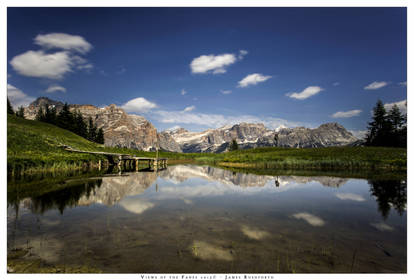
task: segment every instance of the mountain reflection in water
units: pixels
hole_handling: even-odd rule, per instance
[[[101,177],[70,180],[70,186],[41,194],[22,193],[18,185],[8,184],[8,250],[31,241],[35,252],[49,262],[58,263],[62,261],[60,250],[74,251],[68,262],[78,263],[86,258],[95,266],[107,272],[330,272],[349,272],[349,263],[356,249],[359,253],[358,265],[353,265],[353,271],[368,272],[406,272],[406,203],[407,199],[406,180],[367,180],[320,176],[309,177],[299,176],[271,176],[240,173],[207,166],[177,165],[158,172],[133,172],[120,175],[108,175]],[[86,242],[96,256],[92,259],[75,250],[77,242]],[[41,239],[45,234],[52,240],[48,248],[36,246],[35,241]],[[392,259],[378,248],[392,251]],[[134,257],[138,251],[144,256],[134,262]],[[114,254],[121,260],[112,260]]]

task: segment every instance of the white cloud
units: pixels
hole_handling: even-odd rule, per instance
[[[365,197],[364,199],[361,195],[350,193],[338,193],[335,195],[338,199],[343,200],[350,200],[354,201],[361,202],[365,201]]]
[[[397,106],[403,114],[407,113],[407,100],[401,100],[401,101],[390,103],[388,103],[384,104],[384,106],[387,111],[391,110],[394,105],[398,105]]]
[[[235,124],[243,122],[250,123],[263,123],[267,127],[271,129],[275,129],[281,126],[289,127],[293,127],[298,126],[303,124],[298,122],[294,122],[278,118],[270,117],[260,118],[256,116],[247,115],[231,116],[226,116],[219,114],[210,114],[179,111],[168,111],[158,110],[152,112],[151,116],[161,123],[182,124],[191,124],[203,126],[210,128],[217,128],[222,126]]]
[[[384,81],[378,82],[379,81],[375,81],[370,84],[364,87],[365,90],[375,90],[386,86],[387,84],[388,86],[388,83]]]
[[[359,139],[364,139],[367,133],[367,130],[347,130],[349,131],[356,137]]]
[[[65,74],[76,69],[90,71],[94,66],[84,58],[74,53],[79,53],[84,54],[89,51],[92,47],[83,37],[61,33],[49,33],[51,34],[39,35],[34,39],[34,43],[41,46],[44,49],[36,51],[30,50],[17,56],[13,57],[10,63],[14,70],[18,73],[25,76],[41,78],[58,79],[62,79]],[[49,49],[57,49],[63,49],[54,53],[46,52]]]
[[[9,100],[11,104],[15,109],[21,106],[25,107],[35,100],[35,98],[29,96],[19,89],[10,84],[7,84],[7,95]]]
[[[232,261],[233,259],[233,255],[231,254],[229,249],[223,249],[221,246],[209,243],[202,241],[195,240],[192,245],[189,248],[194,256],[194,257],[209,261],[213,260],[228,261]]]
[[[64,92],[66,92],[66,88],[63,87],[58,85],[52,85],[48,87],[45,91],[47,93],[51,93],[59,91]]]
[[[302,219],[306,221],[308,223],[313,226],[323,226],[325,223],[322,219],[316,216],[306,212],[301,212],[303,213],[297,213],[293,215],[292,216],[296,219]]]
[[[357,110],[352,110],[344,112],[343,111],[339,111],[333,114],[331,117],[336,118],[347,118],[357,116],[362,112],[362,110],[358,110],[356,109]]]
[[[376,228],[377,230],[382,231],[392,231],[394,230],[393,227],[392,227],[388,225],[383,222],[378,222],[380,223],[371,223],[370,225]]]
[[[237,58],[235,54],[225,54],[217,55],[212,54],[208,55],[203,55],[193,59],[190,66],[192,73],[207,73],[211,72],[214,74],[220,74],[226,72],[226,67],[236,62]]]
[[[246,50],[240,50],[239,52],[238,59],[240,60],[244,58],[244,55],[245,57],[248,53],[248,51]]]
[[[169,128],[164,131],[172,131],[182,128],[180,126],[176,125],[174,126]]]
[[[184,109],[183,112],[190,112],[194,110],[195,108],[194,104],[193,106],[189,106]]]
[[[123,105],[120,107],[123,109],[127,112],[134,113],[143,113],[147,112],[152,109],[157,107],[157,105],[156,104],[149,101],[142,97],[138,97],[127,102]]]
[[[76,67],[78,68],[76,69],[89,71],[94,68],[93,64],[89,63],[81,65],[79,65]]]
[[[187,94],[187,91],[184,89],[181,90],[181,95],[183,95]]]
[[[14,70],[20,74],[25,76],[34,77],[56,79],[61,79],[64,74],[71,71],[71,62],[69,54],[65,51],[61,52],[57,52],[52,54],[47,54],[42,51],[28,51],[20,55],[15,56],[10,62]]]
[[[339,82],[335,82],[331,85],[335,86],[339,86],[341,84]]]
[[[306,88],[301,92],[297,93],[298,92],[288,93],[285,95],[289,97],[292,98],[302,100],[306,99],[312,96],[317,94],[323,90],[321,87],[317,86],[310,86]]]
[[[39,33],[34,40],[35,44],[36,44],[48,49],[54,48],[58,48],[66,50],[75,51],[81,53],[86,53],[92,49],[92,45],[88,42],[81,36],[73,35],[62,33],[51,33],[47,34],[41,35]]]
[[[248,238],[256,240],[261,240],[267,238],[271,236],[269,232],[265,231],[252,227],[250,227],[246,225],[242,225],[241,228],[242,233],[248,237]]]
[[[403,82],[401,82],[398,84],[404,87],[408,86],[407,85],[407,81]]]
[[[250,85],[255,85],[258,83],[263,82],[273,77],[271,76],[265,76],[259,73],[254,73],[248,75],[240,81],[238,83],[238,87],[246,87]]]
[[[227,94],[231,94],[233,92],[230,90],[220,90],[221,93],[227,95]]]
[[[131,196],[132,197],[127,197],[120,202],[119,205],[123,207],[126,210],[130,212],[138,215],[154,207],[156,205],[153,203],[140,198],[138,198]]]

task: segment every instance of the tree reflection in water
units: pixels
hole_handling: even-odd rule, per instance
[[[407,191],[407,187],[406,180],[367,180],[370,185],[370,189],[371,195],[375,196],[378,204],[378,210],[382,215],[385,220],[388,216],[392,207],[398,212],[400,216],[406,211]]]
[[[95,188],[99,188],[102,183],[102,179],[97,179],[95,180],[86,182],[59,190],[50,192],[36,197],[32,197],[30,201],[29,209],[33,212],[42,214],[47,211],[51,209],[58,209],[62,215],[65,208],[77,206],[78,202],[81,197],[85,196],[88,198],[95,189]]]

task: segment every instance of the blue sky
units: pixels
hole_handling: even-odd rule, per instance
[[[197,131],[243,121],[262,122],[271,129],[282,125],[316,127],[323,123],[336,121],[353,131],[364,130],[371,116],[370,112],[378,98],[389,104],[397,102],[405,110],[407,70],[406,8],[8,8],[8,28],[7,43],[8,95],[14,105],[25,105],[36,97],[43,96],[71,103],[105,106],[113,103],[123,107],[126,111],[144,116],[160,130],[178,126]]]

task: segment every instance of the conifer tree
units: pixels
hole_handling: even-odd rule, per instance
[[[24,118],[24,107],[22,106],[21,105],[18,109],[18,111],[16,111],[16,116],[22,118]]]
[[[91,117],[89,117],[88,124],[88,135],[87,139],[94,142],[96,141],[97,131],[97,129]]]
[[[36,115],[35,118],[37,121],[44,121],[45,117],[44,119],[44,114],[42,106],[41,108],[40,106],[39,110],[38,110]]]
[[[406,147],[407,137],[407,131],[406,118],[401,112],[397,105],[394,105],[391,110],[387,112],[381,100],[378,100],[373,110],[373,117],[371,122],[369,122],[368,131],[366,138],[366,146],[385,146],[402,147]]]
[[[78,111],[74,113],[74,121],[76,129],[75,133],[81,136],[82,137],[87,138],[88,134],[88,128],[86,123],[84,122],[82,114]]]
[[[96,139],[96,143],[103,144],[104,144],[104,135],[102,127],[100,128],[99,129],[97,133]]]
[[[14,114],[14,112],[13,107],[12,107],[10,102],[8,98],[7,99],[7,113],[10,114]]]
[[[232,151],[238,150],[239,146],[238,148],[238,144],[237,141],[234,139],[233,139],[230,146],[229,150]]]
[[[58,115],[57,120],[57,125],[62,128],[64,128],[71,131],[74,131],[74,125],[73,114],[70,112],[69,107],[67,103],[65,103],[62,109]]]

